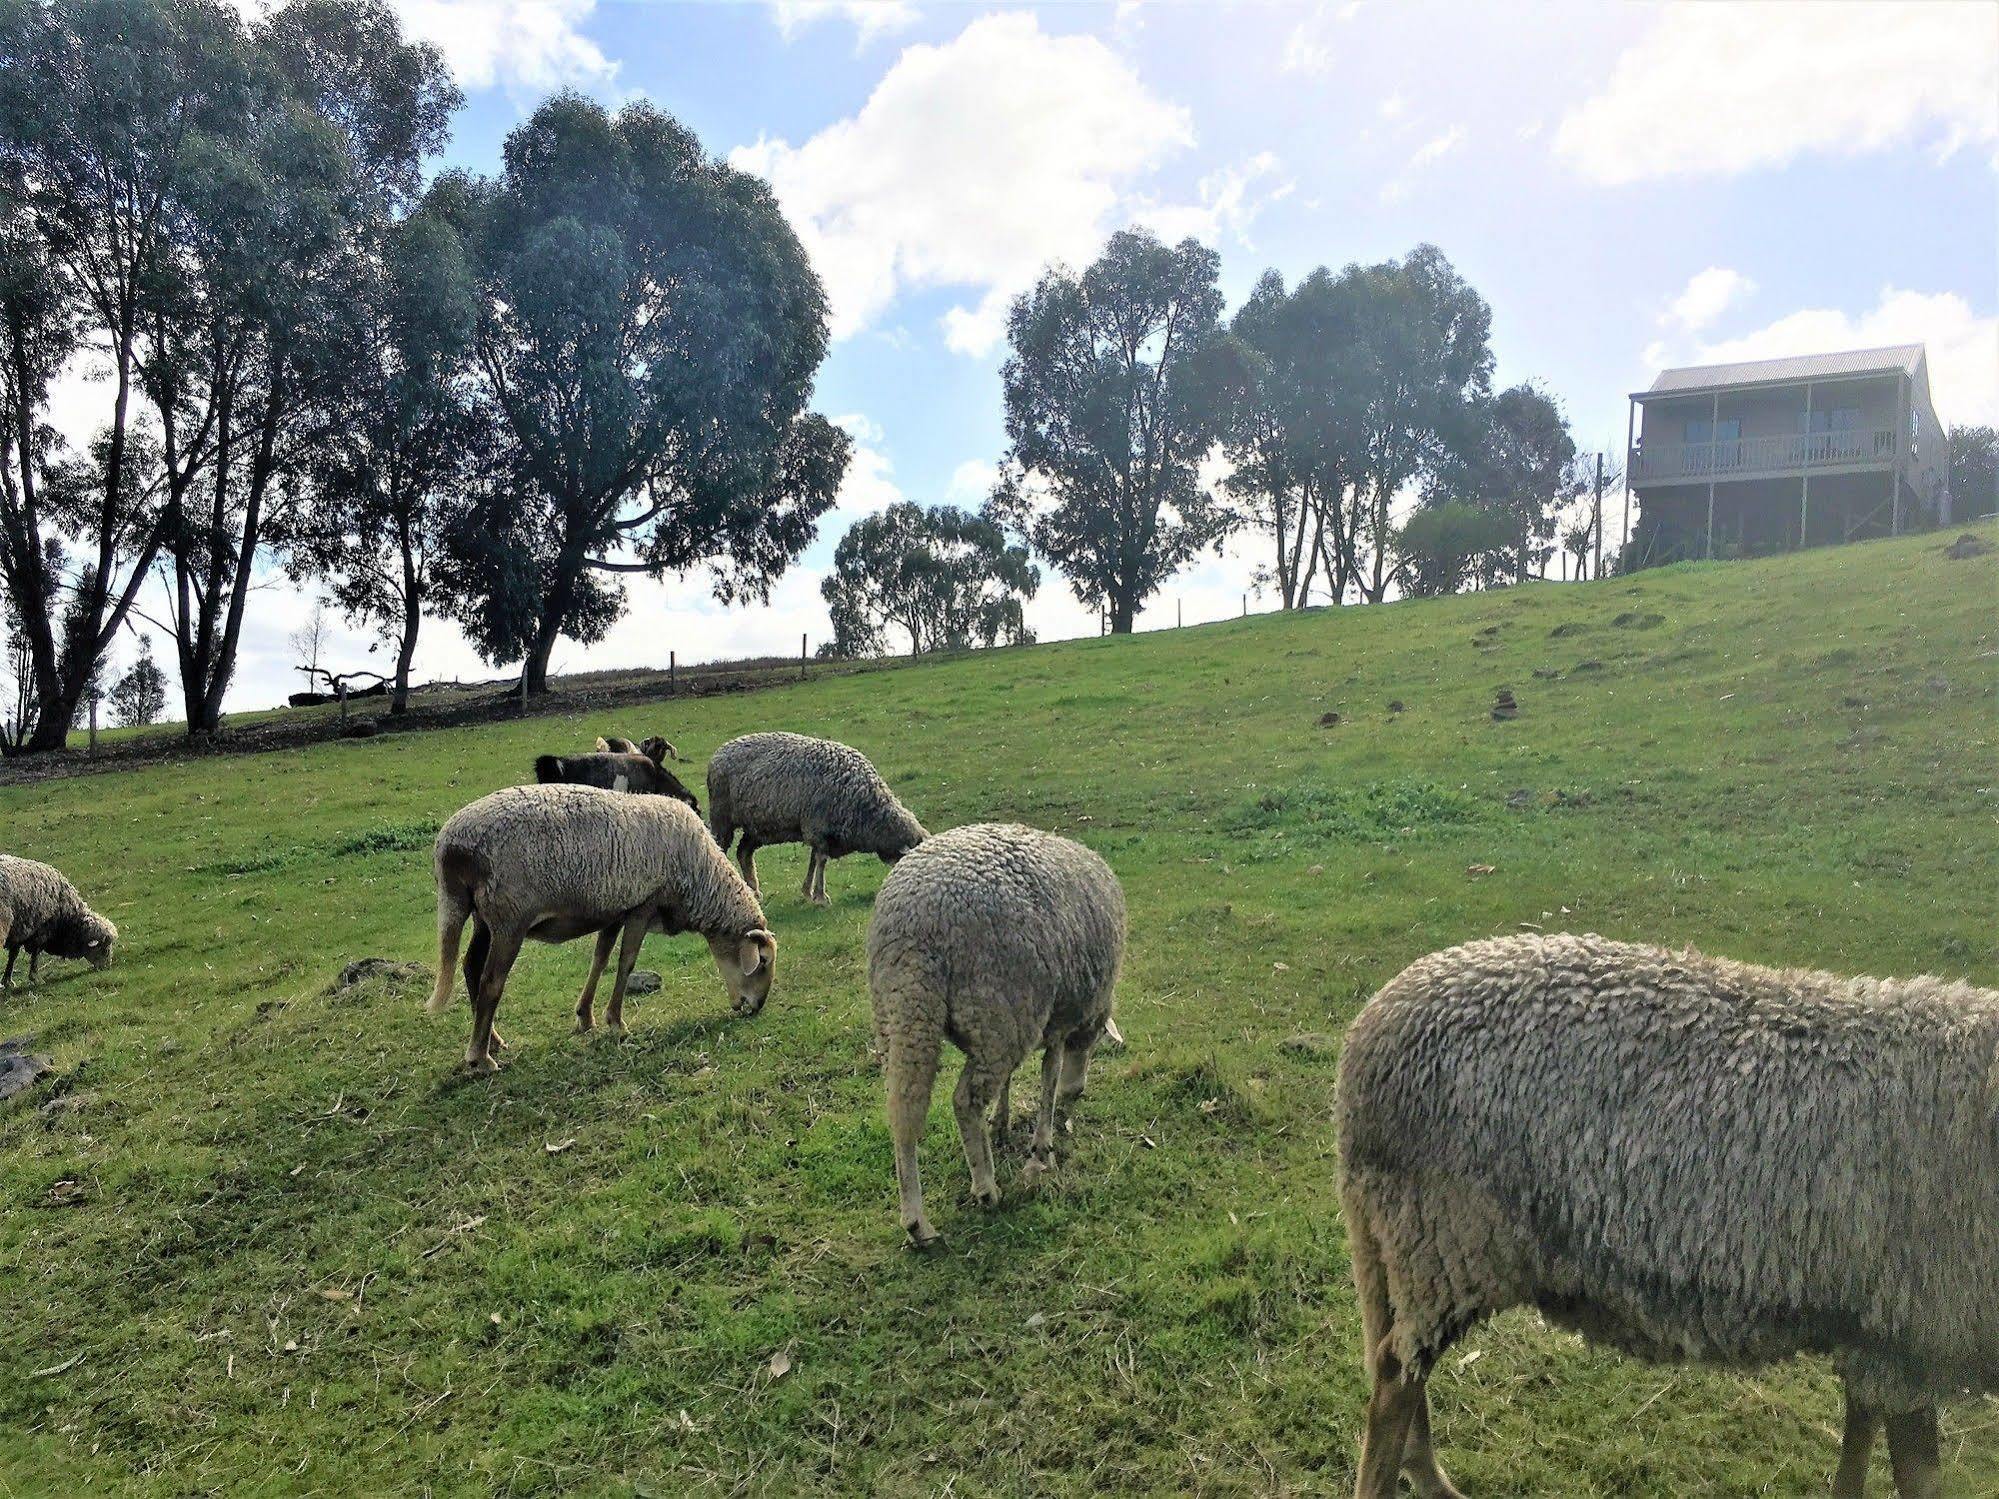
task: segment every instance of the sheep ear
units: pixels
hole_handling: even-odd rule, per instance
[[[599,736],[596,740],[595,745],[596,751],[601,753],[610,752],[612,747],[607,739],[603,736]]]
[[[1115,1044],[1121,1046],[1125,1043],[1125,1038],[1112,1018],[1107,1017],[1105,1024],[1105,1035]]]
[[[742,974],[747,977],[757,972],[763,961],[763,949],[753,936],[746,935],[739,944],[738,959]]]

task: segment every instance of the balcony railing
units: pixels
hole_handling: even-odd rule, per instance
[[[1630,470],[1636,481],[1725,477],[1893,461],[1896,451],[1894,428],[1795,434],[1779,434],[1701,443],[1640,445],[1632,454]]]

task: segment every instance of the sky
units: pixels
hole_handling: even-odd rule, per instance
[[[550,89],[575,86],[613,105],[642,96],[682,119],[716,155],[770,180],[829,290],[834,338],[814,403],[855,438],[840,502],[765,606],[718,606],[703,575],[631,583],[627,616],[599,646],[559,645],[557,672],[784,652],[831,633],[818,585],[848,524],[900,498],[978,506],[1005,448],[999,376],[1006,305],[1052,260],[1083,265],[1112,231],[1134,223],[1215,246],[1231,310],[1267,267],[1293,281],[1315,267],[1379,260],[1434,242],[1491,304],[1497,382],[1536,381],[1565,405],[1580,448],[1622,451],[1627,399],[1663,365],[1919,341],[1928,344],[1934,400],[1945,423],[1999,422],[1999,3],[1648,4],[1106,1],[1035,5],[920,4],[913,0],[396,0],[410,30],[439,44],[467,96],[444,164],[493,172],[505,137]],[[255,597],[229,708],[262,708],[301,685],[289,641],[313,597],[273,571]],[[1237,614],[1261,549],[1252,537],[1172,579],[1139,620],[1141,629]],[[417,678],[494,678],[447,621],[426,621]],[[1047,567],[1029,621],[1047,640],[1097,631],[1060,576]],[[387,665],[363,634],[338,628],[327,659],[340,668]]]

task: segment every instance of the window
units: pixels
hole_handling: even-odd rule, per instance
[[[1860,426],[1860,412],[1858,408],[1816,409],[1809,413],[1808,432],[1815,434],[1857,431]]]

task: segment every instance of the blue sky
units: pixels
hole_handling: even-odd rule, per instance
[[[613,103],[644,95],[691,125],[712,151],[771,178],[830,289],[837,337],[816,403],[856,435],[856,460],[838,511],[766,609],[719,609],[699,577],[633,586],[631,614],[601,648],[560,648],[557,670],[789,649],[827,632],[816,584],[846,523],[897,497],[976,504],[1002,444],[997,328],[1006,302],[1052,257],[1082,262],[1112,229],[1137,221],[1217,246],[1232,307],[1267,266],[1288,276],[1437,243],[1491,304],[1499,380],[1537,380],[1566,405],[1582,447],[1622,447],[1626,395],[1663,364],[1924,339],[1945,421],[1999,421],[1998,7],[1982,3],[1640,6],[1445,3],[1076,3],[1029,6],[901,3],[620,3],[586,0],[404,0],[406,21],[443,47],[468,96],[447,161],[493,171],[504,136],[548,89],[568,83]],[[231,706],[262,706],[297,684],[284,638],[308,602],[288,587],[264,592]],[[1175,580],[1140,627],[1233,613],[1258,550],[1253,540]],[[1031,616],[1047,639],[1095,628],[1051,572]],[[419,673],[487,675],[447,624],[429,623]],[[359,664],[366,642],[347,635],[335,654]]]

